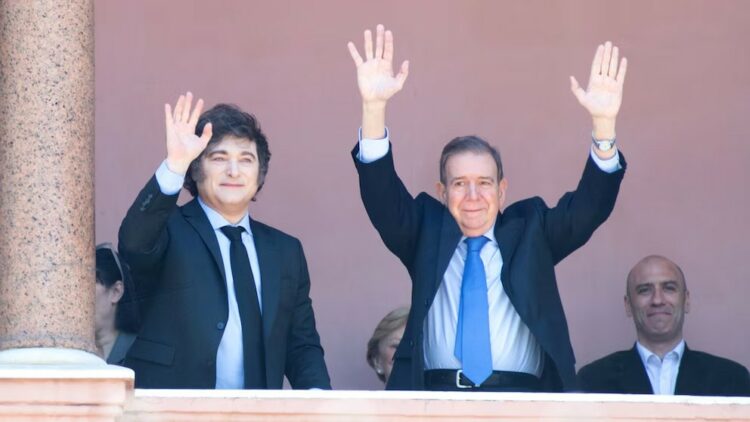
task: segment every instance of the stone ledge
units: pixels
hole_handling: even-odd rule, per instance
[[[214,421],[228,420],[257,421],[264,420],[281,421],[415,421],[439,419],[469,421],[506,420],[576,421],[611,420],[626,421],[701,421],[721,420],[750,421],[750,398],[694,397],[682,396],[676,397],[632,395],[488,393],[456,393],[360,391],[291,391],[287,390],[265,391],[161,390],[136,390],[134,397],[126,407],[122,421]]]

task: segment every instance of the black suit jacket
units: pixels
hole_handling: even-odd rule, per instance
[[[575,361],[564,313],[555,278],[554,266],[589,239],[595,229],[606,220],[613,208],[624,172],[625,162],[621,155],[622,170],[609,174],[602,171],[589,159],[576,192],[565,193],[555,208],[548,208],[542,199],[537,197],[514,203],[496,218],[495,234],[503,260],[501,279],[504,289],[521,318],[538,341],[544,353],[544,372],[542,378],[547,391],[575,390]],[[412,282],[411,308],[403,338],[394,356],[394,367],[387,385],[389,389],[424,389],[423,323],[450,260],[462,236],[459,226],[443,204],[423,192],[413,199],[395,172],[391,152],[375,162],[364,164],[357,159],[358,146],[352,153],[359,174],[361,194],[368,215],[389,250],[395,254],[408,269]]]
[[[702,352],[692,350],[686,347],[680,365],[675,387],[675,395],[716,396],[750,396],[750,375],[745,367],[733,361]],[[617,352],[586,365],[578,373],[581,389],[586,392],[597,393],[630,394],[653,394],[651,384],[640,356],[635,346],[631,350]]]
[[[216,235],[199,203],[195,199],[181,208],[176,205],[178,195],[163,195],[153,176],[131,206],[120,228],[119,250],[132,268],[143,320],[142,327],[125,360],[125,365],[133,369],[136,375],[135,383],[138,388],[215,388],[217,351],[228,316],[228,309],[224,267]],[[258,257],[261,276],[262,315],[267,387],[273,389],[281,388],[285,374],[294,388],[331,388],[317,331],[309,292],[310,286],[307,266],[301,244],[297,239],[251,219],[250,224]]]

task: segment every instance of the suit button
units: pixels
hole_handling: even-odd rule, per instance
[[[216,328],[219,330],[223,330],[225,327],[225,326],[224,322],[219,322],[216,324]]]
[[[429,300],[427,299],[425,299],[424,302],[425,307],[429,307]]]
[[[412,340],[409,341],[409,346],[413,348],[414,346],[414,341]]]

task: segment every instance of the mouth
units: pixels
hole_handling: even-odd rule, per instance
[[[672,314],[671,312],[667,311],[657,311],[655,312],[651,312],[647,314],[647,317],[652,318],[650,317],[667,316],[671,316]]]
[[[240,188],[244,186],[243,184],[231,183],[224,183],[220,184],[221,187],[234,188]]]

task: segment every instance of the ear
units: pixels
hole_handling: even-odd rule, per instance
[[[379,356],[377,356],[371,359],[371,363],[375,370],[377,374],[383,374],[384,371],[380,362]]]
[[[118,303],[121,299],[124,294],[124,286],[123,282],[118,280],[108,289],[109,300],[113,305]]]
[[[689,313],[690,309],[690,297],[689,290],[686,290],[685,294],[686,296],[685,298],[684,311],[686,314]]]
[[[498,187],[498,207],[501,211],[505,202],[507,189],[508,189],[508,182],[507,178],[504,178],[499,182]]]
[[[447,205],[447,189],[443,183],[441,182],[437,182],[436,185],[436,190],[437,196],[441,202],[445,205]]]
[[[628,296],[626,294],[624,297],[624,304],[625,312],[627,317],[631,318],[633,317],[631,308]]]

